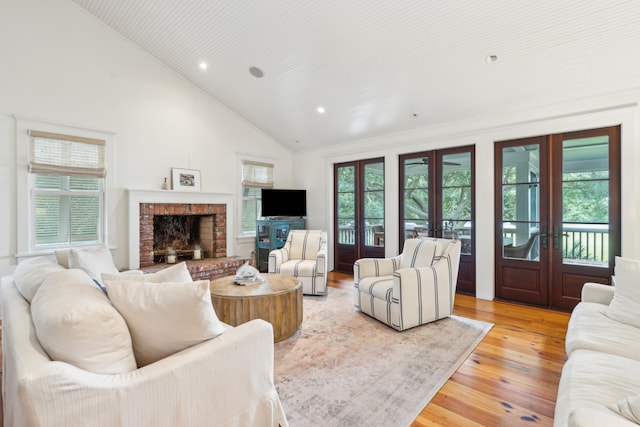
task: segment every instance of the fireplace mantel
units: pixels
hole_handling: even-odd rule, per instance
[[[222,204],[226,205],[226,210],[228,214],[233,213],[233,195],[229,193],[215,193],[183,192],[168,190],[128,190],[129,214],[129,269],[136,269],[140,268],[140,203],[147,203],[199,204]],[[233,255],[233,234],[231,216],[228,215],[226,222],[227,227],[226,234],[226,242],[227,256]]]

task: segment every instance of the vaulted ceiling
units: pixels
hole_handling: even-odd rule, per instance
[[[640,3],[636,0],[484,0],[179,0],[71,0],[80,7],[260,129],[295,151],[421,128],[478,119],[640,86]],[[256,78],[249,70],[256,66],[264,75]]]

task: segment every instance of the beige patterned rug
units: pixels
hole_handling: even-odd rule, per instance
[[[355,310],[352,301],[352,291],[330,288],[328,296],[322,297],[304,296],[304,316],[301,330],[288,339],[275,344],[275,383],[291,427],[324,426],[409,426],[424,407],[473,350],[491,328],[491,324],[455,316],[402,332],[398,332],[376,320]]]

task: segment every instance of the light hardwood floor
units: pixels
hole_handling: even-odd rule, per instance
[[[562,367],[566,359],[564,339],[570,314],[545,309],[529,307],[510,303],[479,300],[469,296],[457,295],[454,312],[462,316],[494,323],[494,327],[414,421],[411,427],[440,426],[452,427],[475,426],[552,426],[558,383]],[[331,272],[328,277],[328,287],[353,289],[353,276]],[[2,426],[2,408],[0,404],[0,426]]]
[[[481,300],[468,296],[456,295],[454,314],[493,323],[494,327],[412,423],[412,427],[437,426],[552,426],[558,384],[562,367],[566,359],[564,344],[569,314],[551,310],[503,302]],[[353,289],[353,276],[333,272],[328,274],[328,287]]]

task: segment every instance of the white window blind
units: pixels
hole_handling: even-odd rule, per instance
[[[242,187],[265,188],[273,188],[274,182],[274,165],[269,163],[258,162],[246,160],[242,160]]]
[[[274,184],[274,165],[269,163],[246,160],[242,160],[242,165],[242,226],[242,234],[255,234],[256,222],[261,212],[261,188],[273,188]]]
[[[32,245],[36,248],[44,246],[62,246],[101,243],[103,239],[104,219],[104,178],[106,174],[105,161],[105,141],[97,139],[30,130],[28,171],[30,177],[31,211],[33,226]]]
[[[87,138],[30,130],[29,134],[31,137],[29,151],[29,172],[56,175],[67,175],[103,178],[106,174],[105,163],[105,140]]]

